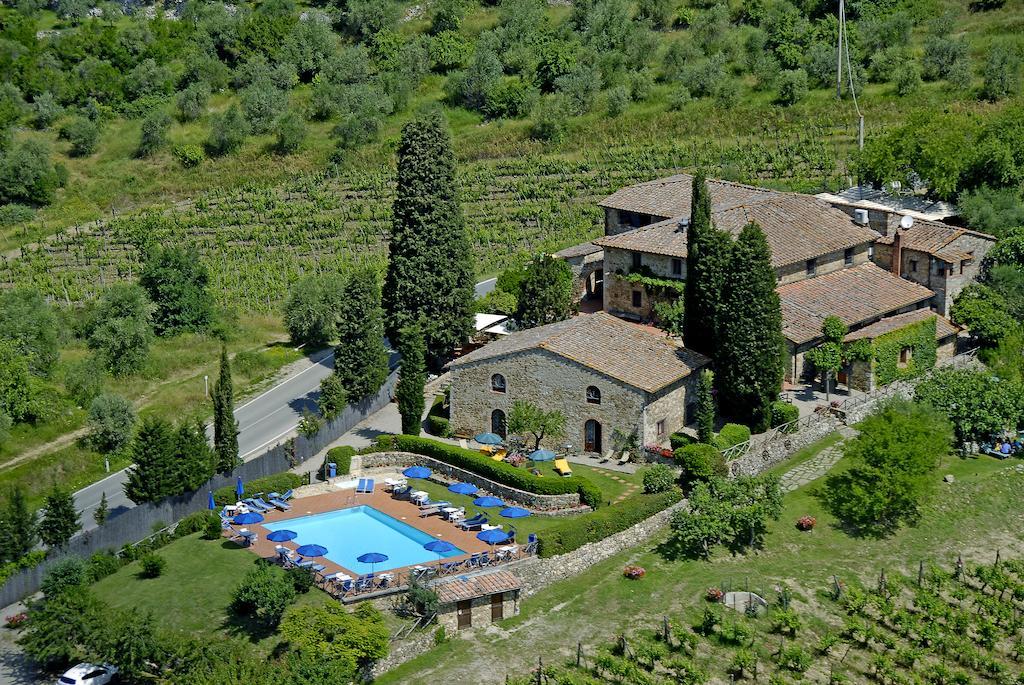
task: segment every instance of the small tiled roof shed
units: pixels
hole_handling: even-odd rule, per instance
[[[473,576],[459,576],[439,582],[430,588],[438,595],[440,604],[453,604],[459,602],[521,589],[521,583],[518,577],[506,570],[498,570]]]

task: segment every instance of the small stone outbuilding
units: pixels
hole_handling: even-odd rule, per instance
[[[437,582],[430,588],[437,594],[439,602],[437,616],[438,623],[450,634],[463,629],[486,626],[492,622],[518,615],[521,582],[519,578],[507,570],[492,570],[469,576],[459,576]]]

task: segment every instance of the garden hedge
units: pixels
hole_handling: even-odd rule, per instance
[[[671,448],[674,451],[691,444],[695,443],[696,439],[685,433],[676,432],[671,434],[669,437]]]
[[[728,468],[722,454],[715,446],[706,444],[691,444],[677,450],[673,454],[676,463],[683,468],[683,479],[688,482],[707,480],[715,476],[724,476],[728,474]]]
[[[392,449],[424,455],[457,467],[462,468],[499,483],[521,490],[538,494],[552,495],[578,493],[583,503],[596,509],[602,504],[602,491],[590,481],[582,476],[563,477],[536,477],[523,468],[516,467],[502,461],[496,461],[478,452],[424,438],[404,435],[378,437],[378,446],[382,449]]]
[[[282,493],[289,489],[297,488],[304,483],[302,477],[293,473],[285,472],[243,483],[243,499],[254,496],[259,493],[266,494],[270,492]],[[215,503],[219,506],[236,503],[235,485],[218,488],[214,493]]]
[[[770,411],[770,426],[774,428],[783,425],[799,420],[799,409],[792,403],[781,401],[776,401],[771,404]],[[794,426],[784,432],[792,432],[796,430],[796,426]]]
[[[677,487],[671,490],[655,494],[638,494],[595,512],[569,519],[546,531],[540,536],[538,554],[542,557],[553,557],[573,551],[589,543],[598,541],[624,530],[681,501],[682,493]]]
[[[445,406],[445,398],[442,394],[435,397],[427,416],[427,429],[430,434],[440,437],[451,437],[452,433],[447,409]]]
[[[356,453],[355,448],[346,445],[333,448],[327,452],[325,463],[335,462],[337,468],[336,475],[347,475],[350,471],[352,458]]]
[[[714,439],[715,444],[719,449],[724,450],[749,440],[751,436],[751,432],[749,428],[741,424],[731,423],[727,423],[721,429]]]

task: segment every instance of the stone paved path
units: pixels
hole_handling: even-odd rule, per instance
[[[616,504],[632,495],[640,488],[637,484],[629,483],[622,478],[614,474],[608,474],[610,478],[624,485],[627,485],[626,489],[611,504]]]
[[[839,431],[844,438],[834,445],[823,450],[812,458],[804,462],[783,474],[780,480],[781,490],[785,493],[790,492],[823,476],[838,462],[842,455],[842,449],[845,441],[857,435],[857,430],[847,427],[842,427]]]

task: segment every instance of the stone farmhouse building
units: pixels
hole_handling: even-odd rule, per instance
[[[567,442],[576,451],[608,455],[617,445],[616,434],[631,438],[631,444],[660,444],[687,423],[685,413],[692,408],[697,371],[709,363],[707,358],[683,347],[680,342],[651,327],[639,325],[599,311],[520,332],[495,341],[451,363],[450,423],[455,432],[475,433],[487,430],[506,436],[508,417],[514,402],[524,399],[547,411],[559,409],[566,417],[566,433],[552,448]]]

